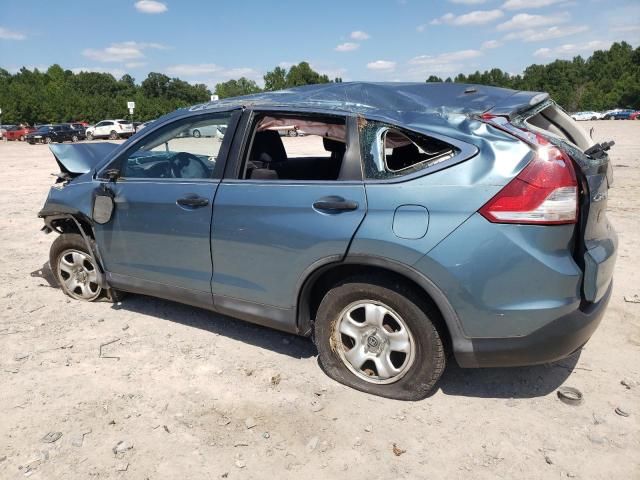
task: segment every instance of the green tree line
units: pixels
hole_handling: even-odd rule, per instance
[[[177,78],[171,78],[161,73],[151,72],[139,85],[129,74],[117,79],[109,73],[84,72],[76,73],[54,64],[45,71],[23,69],[13,74],[0,67],[0,107],[2,111],[2,123],[26,123],[63,122],[81,120],[94,122],[107,118],[127,117],[126,101],[136,101],[135,119],[140,120],[152,119],[176,109],[209,100],[211,92],[204,84],[193,85]],[[572,60],[557,60],[545,65],[531,65],[520,75],[511,75],[498,68],[445,79],[432,75],[427,78],[427,82],[451,82],[484,84],[521,90],[546,91],[567,111],[590,110],[603,110],[620,107],[640,109],[640,47],[634,48],[626,42],[614,43],[608,50],[595,51],[587,60],[578,55]],[[213,90],[219,97],[223,98],[318,83],[341,82],[341,78],[332,79],[313,70],[308,62],[302,62],[287,69],[279,66],[264,74],[264,88],[260,87],[255,81],[242,77],[217,84]]]
[[[468,75],[460,74],[453,78],[446,78],[445,82],[469,83],[490,85],[520,90],[539,91],[548,92],[555,101],[568,111],[594,110],[598,111],[616,108],[629,108],[640,109],[640,47],[634,49],[631,45],[625,42],[612,44],[609,50],[595,51],[587,60],[578,55],[571,60],[557,60],[545,65],[529,65],[521,75],[511,75],[497,68],[482,72],[477,71]],[[431,75],[426,82],[442,82],[441,78]]]

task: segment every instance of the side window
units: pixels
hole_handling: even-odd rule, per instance
[[[258,116],[254,121],[248,149],[245,153],[245,161],[240,175],[240,179],[267,180],[338,180],[346,148],[346,125],[344,117],[316,116],[299,116],[270,114]]]
[[[366,179],[385,179],[394,178],[432,167],[453,157],[457,152],[456,148],[447,143],[429,136],[409,131],[381,122],[364,120],[360,122],[361,147]]]
[[[105,125],[105,122],[100,122],[96,124],[95,127],[98,128],[96,127],[101,127]]]
[[[121,168],[122,176],[126,178],[201,179],[207,179],[212,178],[217,159],[233,112],[226,112],[203,120],[179,121],[165,127],[143,139],[138,148],[127,156]]]

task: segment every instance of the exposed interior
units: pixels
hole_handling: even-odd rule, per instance
[[[298,117],[265,115],[255,119],[250,146],[241,178],[261,180],[335,180],[339,178],[344,155],[347,147],[346,138],[346,126],[344,117]],[[301,142],[298,136],[310,137]],[[295,137],[289,137],[290,132],[295,132]]]
[[[594,145],[593,140],[586,133],[571,117],[555,104],[551,104],[534,115],[528,118],[525,122],[534,130],[538,130],[562,139],[571,143],[583,151]]]
[[[387,170],[394,173],[409,169],[423,163],[427,166],[432,166],[451,157],[454,152],[451,146],[443,142],[429,137],[425,137],[418,143],[397,129],[390,128],[383,131],[384,153],[384,158]]]

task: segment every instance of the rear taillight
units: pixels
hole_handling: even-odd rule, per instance
[[[578,214],[578,188],[575,171],[570,158],[540,135],[536,135],[536,154],[533,160],[512,180],[478,211],[487,219],[495,223],[541,224],[541,225],[577,223]]]

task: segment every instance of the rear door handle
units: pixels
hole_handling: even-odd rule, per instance
[[[176,203],[181,206],[190,207],[194,208],[207,206],[209,203],[208,199],[206,198],[195,195],[188,195],[178,199]]]
[[[316,210],[328,213],[338,213],[344,211],[351,211],[356,210],[359,206],[357,202],[349,200],[343,198],[338,196],[331,196],[322,198],[313,203],[313,208]]]

